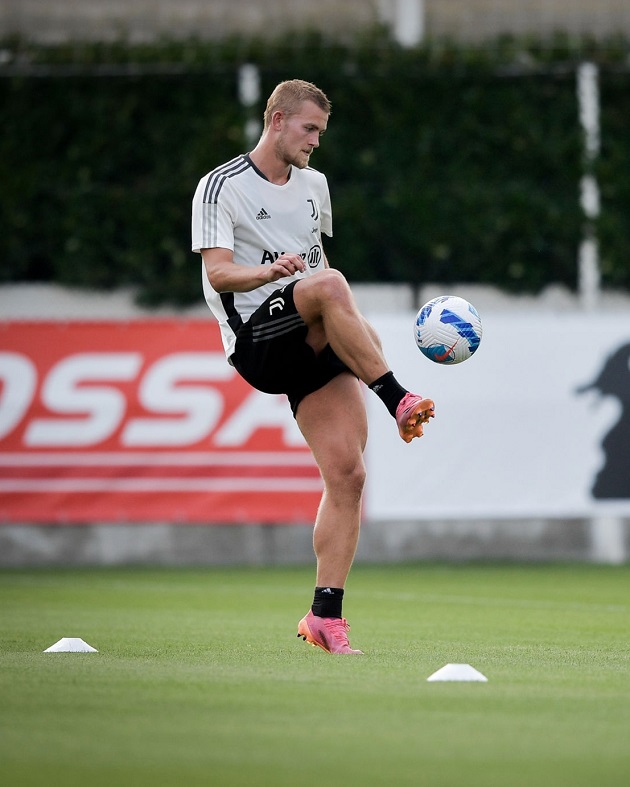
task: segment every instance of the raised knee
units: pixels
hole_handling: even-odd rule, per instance
[[[349,285],[344,275],[339,271],[335,269],[327,269],[317,275],[317,284],[320,294],[325,300],[329,302],[336,299],[346,299],[352,296]]]

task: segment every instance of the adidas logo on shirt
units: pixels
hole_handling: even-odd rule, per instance
[[[263,207],[256,216],[256,220],[270,219],[271,217]]]

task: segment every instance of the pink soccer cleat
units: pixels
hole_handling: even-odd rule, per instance
[[[415,437],[421,437],[423,434],[423,424],[435,415],[435,411],[434,402],[429,399],[424,399],[420,396],[409,392],[407,392],[399,404],[396,411],[396,418],[401,438],[408,443]]]
[[[319,647],[329,654],[364,655],[361,650],[352,649],[349,644],[347,633],[350,627],[345,618],[325,618],[316,616],[311,611],[299,622],[297,636],[308,642],[314,647]]]

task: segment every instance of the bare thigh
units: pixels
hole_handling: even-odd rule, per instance
[[[367,418],[365,404],[360,382],[350,373],[341,373],[322,388],[310,394],[300,403],[297,413],[296,420],[314,456],[326,484],[334,483],[338,479],[364,475],[363,453],[367,439]]]

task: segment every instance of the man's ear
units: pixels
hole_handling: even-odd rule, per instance
[[[277,110],[272,114],[271,121],[271,126],[274,130],[279,131],[281,127],[282,122],[285,118],[285,113],[281,110]]]

